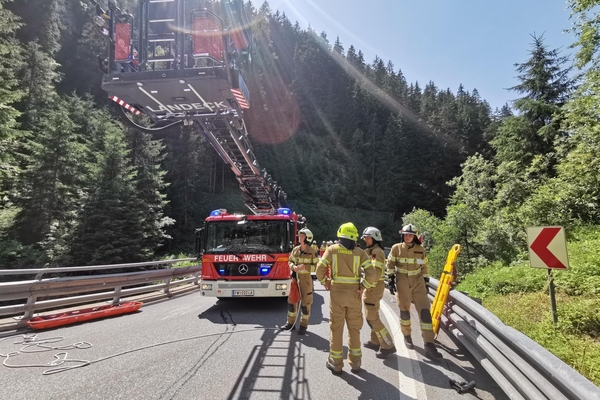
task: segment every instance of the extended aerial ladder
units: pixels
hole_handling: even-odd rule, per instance
[[[197,8],[198,0],[140,0],[136,17],[120,9],[114,1],[109,0],[106,7],[97,0],[92,0],[96,5],[96,16],[93,20],[107,39],[107,57],[99,57],[100,68],[105,72],[101,86],[112,100],[119,104],[125,122],[144,132],[155,132],[176,128],[182,125],[193,126],[199,129],[224,162],[230,166],[236,177],[247,207],[255,214],[275,214],[278,208],[285,206],[286,195],[281,188],[259,164],[254,154],[243,118],[243,110],[250,107],[250,94],[241,72],[250,65],[252,38],[249,22],[244,12],[242,0],[225,0],[209,3],[215,9]],[[147,116],[155,124],[154,128],[144,127],[136,118],[141,114]]]

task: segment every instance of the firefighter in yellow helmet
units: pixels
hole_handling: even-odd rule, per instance
[[[364,347],[377,351],[376,357],[383,359],[396,352],[392,337],[384,325],[379,316],[380,302],[383,297],[385,286],[385,256],[382,244],[382,236],[380,230],[374,227],[367,227],[363,232],[362,236],[367,246],[366,251],[372,261],[378,275],[378,281],[376,286],[365,290],[363,294],[363,300],[365,312],[365,316],[367,323],[371,329],[371,336],[369,341],[364,343]]]
[[[311,274],[315,269],[318,259],[317,253],[311,246],[313,239],[313,233],[307,228],[303,228],[298,233],[300,244],[292,249],[289,259],[289,264],[292,275],[291,285],[298,284],[299,286],[301,298],[301,313],[299,335],[305,335],[309,322],[311,307],[313,300],[313,283]],[[288,305],[287,322],[280,330],[293,330],[297,318],[298,308],[298,303],[291,303],[288,296]]]
[[[326,365],[335,375],[341,375],[343,366],[343,335],[344,325],[348,326],[348,361],[354,374],[360,372],[362,354],[361,350],[360,331],[363,325],[362,306],[362,290],[374,287],[378,279],[378,274],[366,252],[355,245],[359,235],[357,229],[351,222],[340,225],[337,234],[340,243],[332,245],[327,249],[317,265],[316,274],[318,279],[330,292],[330,350]]]
[[[314,241],[313,239],[311,247],[314,249],[318,257],[319,249],[319,248],[315,239]]]
[[[428,271],[428,262],[425,251],[418,238],[418,231],[411,223],[402,228],[400,232],[402,238],[401,242],[393,245],[387,260],[387,269],[396,271],[397,301],[400,311],[400,322],[401,330],[404,336],[404,342],[407,348],[412,349],[413,345],[411,334],[411,318],[410,313],[411,301],[414,303],[420,318],[422,335],[426,354],[430,357],[442,357],[434,343],[434,335],[426,284],[429,280]]]

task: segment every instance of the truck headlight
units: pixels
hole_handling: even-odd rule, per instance
[[[202,290],[212,290],[212,284],[202,284],[201,287]]]
[[[276,290],[287,290],[287,286],[289,285],[285,284],[276,284]]]

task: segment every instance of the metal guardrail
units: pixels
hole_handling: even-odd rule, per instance
[[[171,268],[174,264],[182,262],[198,261],[194,258],[135,263],[77,267],[30,269],[0,270],[0,276],[15,275],[27,275],[36,274],[34,280],[8,282],[0,283],[0,302],[14,302],[18,300],[24,300],[21,304],[0,306],[0,316],[24,314],[16,328],[23,326],[25,321],[33,317],[35,312],[54,308],[112,299],[113,304],[119,304],[123,297],[163,290],[165,294],[170,295],[170,290],[174,287],[190,283],[197,284],[200,278],[201,266],[197,265],[179,268]],[[99,271],[140,268],[141,267],[163,267],[155,270],[114,273],[96,275],[89,275],[91,271]],[[43,279],[44,274],[60,275],[68,272],[77,276],[62,276]],[[45,297],[57,297],[59,298],[37,300]],[[87,275],[75,275],[78,273]]]
[[[512,400],[522,399],[541,400],[600,400],[600,389],[595,385],[568,365],[522,333],[502,323],[500,319],[468,296],[456,290],[451,290],[448,304],[441,321],[446,327],[467,349],[478,361],[508,396]],[[436,289],[439,281],[432,278],[429,284]]]
[[[600,389],[572,368],[522,333],[505,325],[493,314],[465,294],[452,289],[450,299],[441,321],[446,327],[470,352],[511,399],[554,400],[600,400]],[[201,270],[201,265],[179,268],[171,268],[174,263],[197,260],[189,258],[154,262],[99,266],[16,270],[0,270],[0,276],[13,275],[36,274],[35,280],[0,283],[0,301],[24,300],[24,304],[0,306],[0,316],[7,315],[23,314],[20,326],[37,311],[70,305],[75,305],[112,298],[113,303],[119,303],[122,297],[162,290],[166,293],[175,286],[191,283],[198,284]],[[43,275],[122,269],[168,265],[163,269],[88,276],[71,276],[42,279]],[[440,282],[432,278],[429,283],[434,290]],[[64,296],[59,298],[37,301],[41,297],[51,297]]]

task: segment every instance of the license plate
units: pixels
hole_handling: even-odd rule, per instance
[[[254,291],[252,290],[233,290],[232,292],[232,296],[235,297],[249,296],[253,296],[254,295]]]

